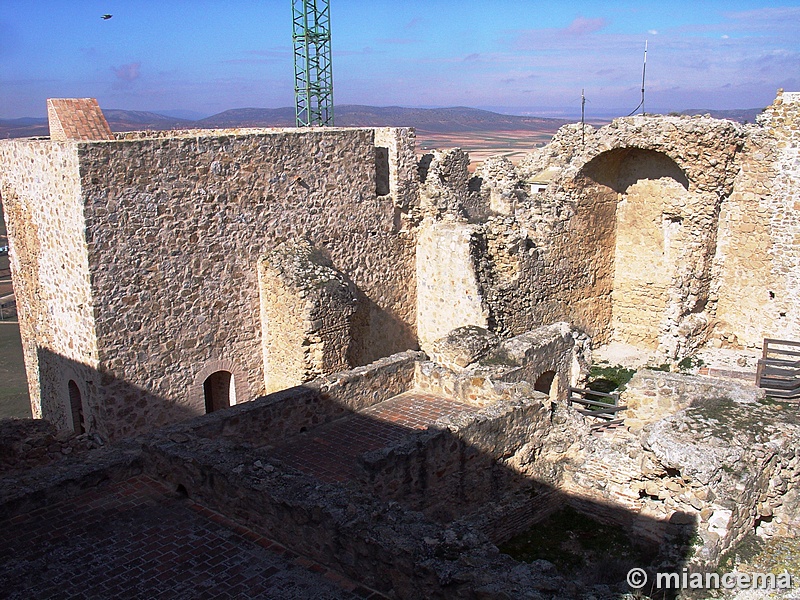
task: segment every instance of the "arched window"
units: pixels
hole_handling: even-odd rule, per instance
[[[84,418],[81,394],[77,384],[74,380],[69,380],[68,385],[69,402],[71,414],[72,426],[74,432],[80,434],[85,433],[85,422]]]
[[[206,413],[208,413],[227,408],[236,403],[234,379],[232,372],[221,370],[210,375],[203,383]]]

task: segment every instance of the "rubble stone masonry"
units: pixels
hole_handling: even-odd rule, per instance
[[[8,225],[12,266],[34,414],[51,420],[60,428],[86,429],[114,438],[203,413],[207,378],[238,402],[334,370],[363,365],[394,352],[420,348],[427,351],[454,328],[476,326],[504,339],[563,320],[587,336],[595,346],[614,341],[635,345],[673,363],[707,345],[755,349],[765,337],[800,339],[800,223],[800,93],[781,93],[755,124],[743,125],[708,117],[640,116],[618,119],[599,129],[570,124],[515,165],[495,157],[469,176],[469,156],[458,148],[416,157],[413,130],[401,128],[353,129],[253,129],[130,133],[95,141],[14,140],[0,143],[0,191]],[[321,282],[337,280],[339,291],[295,319],[269,297],[303,274],[287,273],[260,286],[257,266],[278,247],[302,239],[309,243],[311,262],[328,274],[285,298],[287,305],[308,307]],[[286,331],[269,331],[268,322],[293,324],[301,347],[271,354],[266,349]],[[293,374],[270,383],[270,364],[280,365]]]
[[[282,241],[305,236],[339,270],[354,282],[362,312],[349,355],[354,366],[416,345],[416,297],[408,282],[414,281],[414,234],[398,231],[392,195],[377,196],[374,130],[362,129],[203,131],[126,135],[115,141],[91,142],[9,141],[0,150],[1,194],[9,224],[15,284],[35,414],[70,429],[68,381],[73,378],[79,386],[85,422],[105,436],[115,438],[203,412],[203,380],[211,363],[233,374],[237,398],[250,399],[265,392],[257,267],[258,260]],[[396,144],[391,153],[394,164],[401,164]]]

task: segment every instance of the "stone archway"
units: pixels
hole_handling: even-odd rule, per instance
[[[715,236],[717,200],[690,188],[689,179],[681,167],[664,153],[636,148],[619,148],[604,152],[587,163],[581,171],[585,179],[585,193],[597,196],[607,203],[616,197],[614,239],[603,242],[608,250],[613,248],[613,271],[611,277],[611,340],[661,352],[673,359],[679,350],[678,330],[685,325],[688,316],[702,312],[707,301],[710,262]]]
[[[535,390],[549,395],[552,399],[555,399],[557,395],[559,384],[559,379],[555,370],[549,370],[539,375],[534,384]]]
[[[253,398],[247,374],[233,361],[226,358],[207,361],[194,377],[194,381],[189,390],[188,397],[188,404],[199,413],[207,413],[226,408]]]
[[[228,408],[236,403],[236,394],[235,379],[230,371],[221,370],[213,373],[206,378],[203,383],[205,407],[206,413]]]

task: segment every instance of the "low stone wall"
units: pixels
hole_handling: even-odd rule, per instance
[[[412,509],[422,511],[440,521],[450,522],[458,515],[470,513],[489,503],[496,502],[510,493],[531,488],[533,483],[523,471],[512,467],[512,458],[532,445],[543,445],[551,429],[550,410],[544,403],[549,401],[544,394],[533,393],[533,398],[516,396],[510,400],[500,400],[473,413],[460,413],[453,417],[439,419],[433,427],[392,447],[374,451],[364,456],[360,463],[361,471],[358,483],[381,498],[400,502]]]
[[[577,379],[581,368],[580,355],[583,345],[580,341],[581,334],[572,330],[567,323],[559,322],[501,341],[489,331],[477,326],[459,327],[431,345],[430,354],[435,362],[419,363],[414,384],[421,390],[453,396],[469,404],[481,406],[494,402],[504,394],[502,383],[526,383],[558,400],[566,400],[570,383]],[[540,377],[548,381],[542,384]]]
[[[413,387],[416,363],[423,356],[420,352],[409,351],[390,356],[350,371],[325,377],[248,402],[236,405],[227,410],[214,412],[162,430],[181,440],[188,435],[197,435],[206,438],[224,437],[250,443],[257,446],[273,444],[290,436],[386,400]]]
[[[25,470],[17,470],[0,474],[0,519],[7,519],[24,512],[30,512],[53,503],[73,497],[91,489],[114,482],[123,481],[142,472],[142,454],[138,444],[127,441],[108,446],[77,453],[45,465]]]
[[[765,390],[742,382],[709,377],[688,375],[643,369],[637,372],[627,385],[620,402],[628,407],[625,413],[625,426],[637,430],[648,424],[676,413],[695,403],[710,399],[727,398],[741,402],[754,402],[765,397]]]
[[[52,423],[41,419],[24,419],[8,418],[0,420],[0,476],[15,472],[19,472],[52,463],[58,462],[68,457],[80,455],[93,449],[103,447],[106,443],[98,434],[92,433],[76,434],[64,431],[59,432]]]

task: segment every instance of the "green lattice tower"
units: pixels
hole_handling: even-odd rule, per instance
[[[292,0],[295,80],[296,120],[297,127],[310,126],[334,126],[333,96],[333,83],[331,57],[331,45],[329,0]]]

